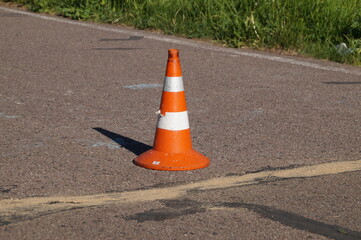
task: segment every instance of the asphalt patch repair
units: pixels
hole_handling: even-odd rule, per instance
[[[151,220],[158,221],[199,212],[221,208],[225,209],[244,208],[251,210],[265,217],[289,226],[338,239],[360,239],[361,233],[311,220],[298,215],[270,207],[252,204],[228,202],[203,203],[192,201],[188,201],[180,200],[197,191],[208,191],[266,183],[276,181],[299,178],[311,178],[321,176],[345,173],[357,171],[361,171],[361,160],[355,161],[345,161],[328,163],[287,169],[267,170],[231,176],[210,179],[192,183],[165,187],[161,188],[156,187],[143,190],[139,190],[79,196],[34,197],[21,199],[6,199],[0,201],[0,226],[2,226],[60,212],[83,208],[108,205],[113,204],[132,204],[146,202],[159,201],[163,203],[166,208],[151,210],[131,216],[126,217],[129,220],[134,220],[142,222]]]

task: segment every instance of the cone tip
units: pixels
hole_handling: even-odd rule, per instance
[[[168,56],[169,60],[171,57],[172,59],[177,58],[175,59],[179,58],[179,50],[177,49],[169,49],[168,52]]]

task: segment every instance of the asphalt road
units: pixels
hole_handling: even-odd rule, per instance
[[[205,43],[122,27],[75,21],[0,7],[0,137],[0,239],[361,239],[361,68],[307,58],[286,56],[243,49],[239,50],[223,48]],[[135,166],[131,160],[152,146],[167,58],[167,49],[179,48],[182,66],[193,144],[194,148],[211,159],[209,168],[192,171],[171,172],[149,170]]]

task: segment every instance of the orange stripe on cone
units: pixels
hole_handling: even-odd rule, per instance
[[[176,112],[187,111],[185,94],[184,91],[180,92],[167,92],[163,91],[160,108],[161,114],[163,114],[166,112]]]
[[[163,152],[178,153],[186,152],[192,149],[192,145],[191,138],[190,129],[175,131],[168,130],[157,128],[153,146],[153,149],[159,151]]]
[[[158,170],[189,170],[203,168],[209,166],[210,162],[208,158],[192,149],[191,135],[190,133],[186,103],[185,93],[184,93],[182,76],[178,50],[171,48],[168,52],[168,57],[165,82],[162,95],[160,107],[158,123],[154,140],[153,148],[137,157],[134,161],[135,164],[142,167]]]

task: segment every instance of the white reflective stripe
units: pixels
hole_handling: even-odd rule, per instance
[[[170,130],[182,130],[189,129],[189,123],[187,110],[183,112],[166,112],[165,115],[159,115],[157,127],[161,129]]]
[[[179,92],[184,91],[183,81],[182,77],[165,77],[164,83],[164,87],[163,91],[172,92]]]

